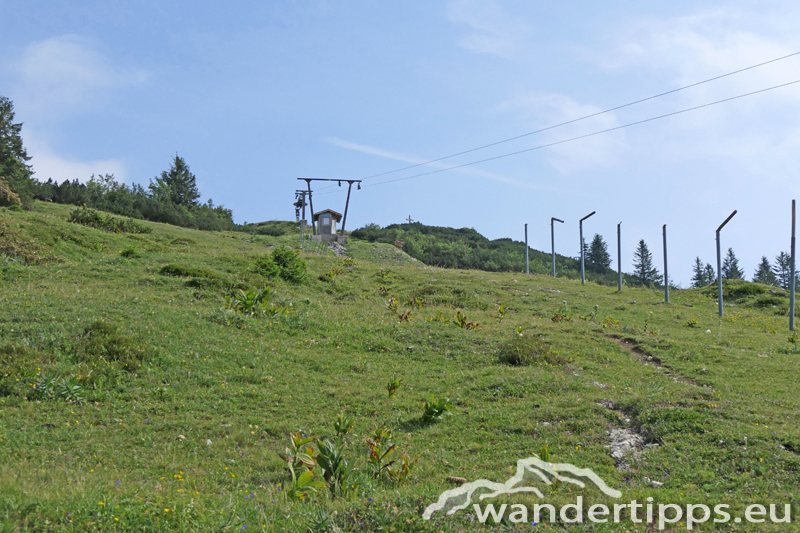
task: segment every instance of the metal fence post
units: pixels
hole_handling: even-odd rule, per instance
[[[582,222],[590,217],[596,213],[596,210],[586,216],[579,220],[580,244],[580,248],[581,270],[581,281],[582,285],[585,285],[585,276],[584,255],[585,257],[584,248],[584,242],[582,230]]]
[[[551,243],[552,265],[552,275],[555,279],[556,275],[556,261],[555,257],[554,236],[554,221],[558,222],[563,223],[564,221],[554,217],[551,217]]]
[[[664,273],[665,295],[665,303],[669,303],[669,283],[668,270],[667,247],[667,226],[665,223],[663,226],[663,242],[664,264]]]
[[[794,330],[795,297],[796,283],[796,270],[795,253],[796,249],[795,230],[796,215],[795,206],[795,201],[793,198],[792,203],[792,222],[791,237],[790,252],[791,256],[790,263],[790,272],[791,276],[790,281],[790,310],[789,326],[790,332]]]
[[[527,222],[524,226],[525,230],[525,248],[526,246],[525,252],[526,274],[529,274],[529,258],[528,237],[528,225]]]
[[[723,287],[722,283],[721,258],[720,231],[733,217],[737,212],[735,209],[722,224],[717,228],[716,233],[717,268],[718,294],[719,316],[723,318]]]
[[[622,283],[621,260],[621,222],[617,225],[618,255],[618,291],[622,291]]]

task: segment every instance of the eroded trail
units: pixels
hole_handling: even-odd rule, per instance
[[[663,364],[660,359],[644,351],[634,341],[607,334],[601,334],[605,337],[613,341],[624,350],[628,352],[637,360],[643,364],[655,367],[657,372],[671,378],[675,381],[698,387],[706,387],[708,386],[691,379],[678,375],[671,369]]]

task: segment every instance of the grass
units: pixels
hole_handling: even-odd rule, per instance
[[[591,468],[628,500],[676,503],[728,503],[739,516],[747,503],[799,503],[800,404],[792,371],[799,357],[788,339],[787,318],[770,305],[729,307],[720,320],[713,297],[700,290],[672,291],[669,306],[658,292],[640,289],[623,290],[540,276],[428,268],[391,246],[350,240],[347,259],[305,254],[309,270],[303,284],[270,279],[272,302],[290,311],[256,319],[239,315],[221,319],[224,300],[234,289],[261,289],[266,281],[252,265],[277,246],[299,244],[299,233],[276,236],[204,232],[141,221],[152,233],[114,233],[67,222],[71,208],[38,202],[31,212],[0,210],[0,227],[15,240],[0,264],[0,531],[326,531],[484,531],[470,511],[423,521],[421,511],[451,485],[447,477],[503,481],[513,474],[516,462],[546,445],[552,460]],[[331,438],[341,413],[354,420],[341,451],[356,469],[334,496],[326,488],[308,496],[308,503],[287,501],[284,489],[291,477],[279,454],[290,444],[290,433]],[[384,423],[412,468],[402,481],[371,475],[366,440]],[[651,444],[627,472],[617,469],[607,447],[610,428],[635,427]],[[608,500],[596,491],[561,486],[548,490],[548,502],[564,504],[580,494],[594,503]],[[36,394],[34,384],[44,376],[81,386],[78,394]],[[426,420],[423,402],[449,398],[449,411]],[[742,301],[783,295],[740,289]],[[736,531],[766,531],[772,526],[738,524]],[[458,312],[480,328],[456,327]],[[629,524],[598,526],[593,531],[624,531]],[[510,353],[524,354],[526,361],[500,361]],[[387,394],[387,382],[401,379],[394,395]],[[773,530],[797,531],[795,524],[784,524]],[[665,482],[655,490],[643,478]],[[502,500],[531,502],[519,496]]]

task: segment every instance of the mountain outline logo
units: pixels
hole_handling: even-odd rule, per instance
[[[429,520],[435,512],[445,510],[446,515],[452,515],[458,511],[467,508],[472,502],[473,493],[481,488],[490,490],[477,496],[480,500],[497,497],[506,494],[528,492],[536,494],[540,499],[545,497],[538,487],[528,485],[518,486],[524,479],[527,472],[532,474],[547,485],[553,485],[553,480],[574,484],[582,488],[586,487],[584,480],[590,481],[609,497],[618,498],[623,497],[621,492],[608,486],[598,475],[588,468],[580,468],[570,463],[550,463],[536,456],[518,460],[515,475],[502,483],[481,479],[464,484],[457,488],[445,491],[439,497],[437,501],[426,508],[422,516],[424,520]]]

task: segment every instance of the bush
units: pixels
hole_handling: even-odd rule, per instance
[[[272,253],[272,259],[279,269],[279,274],[281,278],[289,282],[297,284],[301,283],[306,279],[307,269],[307,263],[301,258],[300,258],[296,251],[286,246],[282,246],[276,248]]]
[[[5,207],[16,207],[21,209],[22,205],[22,202],[19,195],[12,191],[10,189],[5,183],[3,178],[0,176],[0,206]]]
[[[271,279],[275,277],[280,276],[281,270],[271,256],[267,255],[255,259],[252,270],[268,279]]]
[[[524,334],[516,334],[512,339],[502,345],[497,352],[497,359],[502,363],[517,366],[546,363],[552,365],[560,365],[568,362],[568,359],[550,352],[550,347],[542,338],[534,335]]]
[[[167,264],[161,268],[159,272],[161,275],[179,277],[190,277],[210,279],[219,279],[221,276],[208,269],[194,268],[176,264]]]
[[[116,233],[131,233],[136,234],[151,233],[152,229],[144,226],[132,219],[123,219],[105,216],[94,210],[83,207],[80,207],[70,213],[68,220],[70,222],[88,226]]]
[[[136,257],[140,255],[138,249],[134,246],[128,246],[120,251],[120,256],[126,258],[131,258]]]

